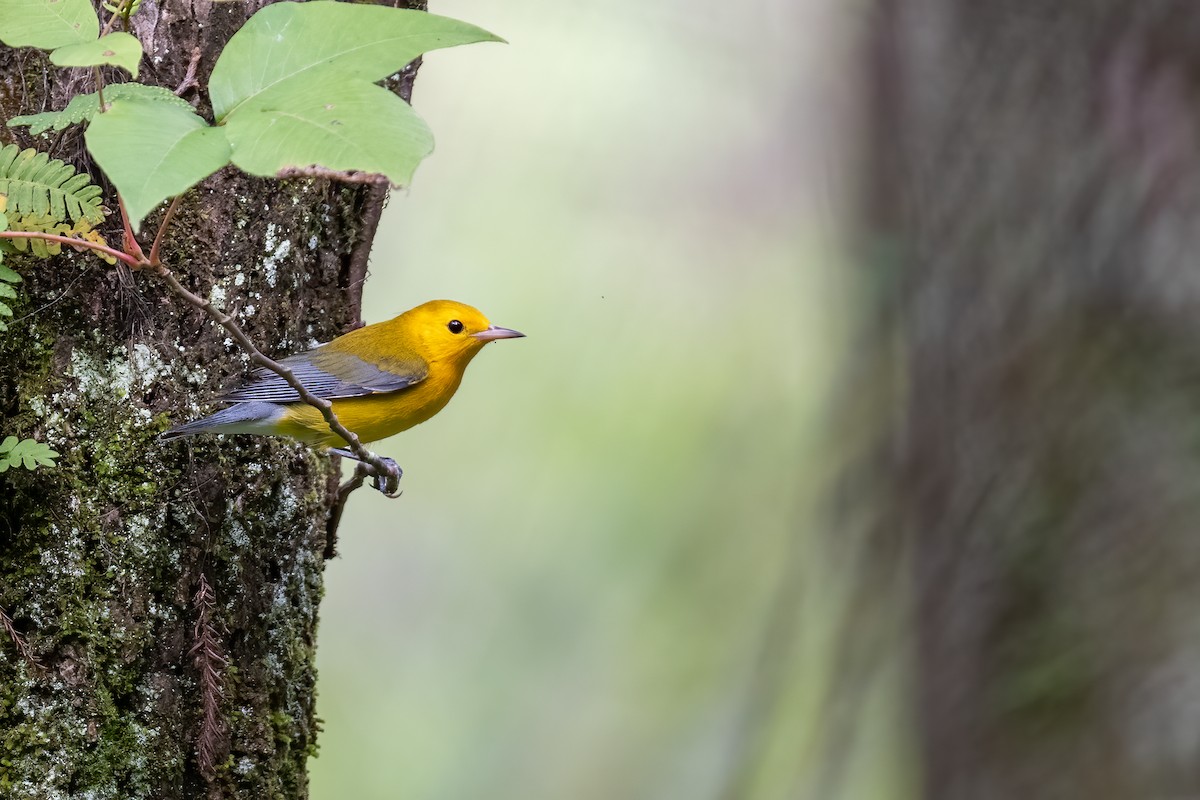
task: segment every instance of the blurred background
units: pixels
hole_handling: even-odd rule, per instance
[[[393,195],[375,243],[363,317],[374,323],[431,298],[461,299],[529,338],[492,345],[474,362],[454,403],[432,422],[376,446],[406,469],[401,500],[358,492],[341,524],[340,558],[328,564],[319,638],[320,755],[312,763],[312,798],[440,798],[688,798],[821,796],[822,766],[833,633],[830,613],[844,593],[815,546],[816,501],[828,488],[826,410],[851,321],[843,226],[854,176],[846,173],[856,114],[851,42],[860,23],[857,4],[831,0],[617,2],[598,5],[443,0],[430,10],[479,24],[510,41],[435,52],[424,60],[413,104],[434,130],[438,146],[407,191]],[[842,744],[846,797],[904,796],[911,777],[885,692],[872,707],[876,723]]]
[[[377,242],[364,315],[374,322],[434,296],[466,300],[529,338],[492,345],[473,363],[459,397],[437,419],[378,448],[405,466],[403,499],[356,496],[328,573],[319,645],[321,749],[311,775],[314,798],[809,800],[1167,799],[1200,796],[1200,559],[1197,420],[1200,366],[1200,18],[1185,0],[975,3],[964,0],[611,3],[594,8],[447,1],[434,10],[481,24],[512,42],[433,53],[422,69],[414,99],[440,143],[409,191],[395,196]]]

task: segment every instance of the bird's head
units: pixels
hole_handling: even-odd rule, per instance
[[[404,313],[399,319],[408,333],[422,344],[422,351],[435,361],[451,361],[470,360],[486,343],[499,339],[524,337],[523,333],[492,325],[480,311],[466,304],[447,300],[435,300],[427,302]]]

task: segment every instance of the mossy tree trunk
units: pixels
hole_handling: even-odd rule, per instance
[[[329,458],[300,445],[254,437],[203,437],[164,444],[155,440],[169,420],[195,417],[218,390],[246,371],[248,359],[203,314],[174,297],[157,278],[69,252],[50,260],[7,259],[24,277],[10,330],[0,335],[0,434],[36,438],[62,453],[56,468],[0,474],[0,608],[11,617],[13,638],[0,629],[0,796],[8,798],[299,798],[307,795],[306,762],[316,742],[314,642],[326,546],[326,522],[339,472]],[[228,309],[267,355],[284,355],[359,325],[359,298],[382,191],[315,180],[259,181],[227,168],[187,195],[165,241],[164,260],[190,289]],[[223,45],[260,4],[144,0],[133,24],[148,53],[141,80],[175,89],[183,83],[194,52],[201,87]],[[0,52],[0,112],[5,117],[62,107],[72,94],[93,89],[89,71],[53,68],[40,52],[2,48]],[[78,132],[32,140],[20,129],[3,129],[0,140],[39,148],[90,171]],[[407,98],[416,65],[395,78],[393,87]],[[115,214],[103,230],[110,243],[121,242]],[[185,93],[207,114],[201,94]],[[155,231],[161,210],[143,226]]]
[[[876,231],[901,244],[899,262],[889,261],[888,308],[901,349],[904,404],[888,449],[890,511],[883,527],[903,534],[914,567],[917,707],[928,797],[953,799],[1186,797],[1200,794],[1200,432],[1200,80],[1200,18],[1185,0],[984,3],[971,0],[880,0],[873,17],[877,79],[872,208]]]

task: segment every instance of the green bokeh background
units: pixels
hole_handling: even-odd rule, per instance
[[[404,496],[392,502],[364,489],[354,498],[341,528],[340,558],[328,564],[319,640],[321,750],[311,766],[313,798],[396,798],[686,798],[806,796],[821,727],[830,614],[839,583],[804,555],[826,479],[825,404],[843,354],[848,312],[839,242],[846,201],[854,98],[848,49],[856,5],[832,0],[612,2],[600,5],[454,0],[431,9],[481,25],[511,42],[433,52],[421,70],[413,102],[437,136],[437,152],[419,169],[412,188],[394,195],[380,228],[364,298],[364,318],[377,322],[433,297],[462,300],[529,338],[492,344],[476,359],[451,406],[427,424],[374,446],[404,466]],[[796,600],[803,616],[801,642],[771,642],[774,614]],[[896,785],[895,771],[861,770],[861,797],[883,797],[872,784]],[[787,689],[762,707],[765,672]]]

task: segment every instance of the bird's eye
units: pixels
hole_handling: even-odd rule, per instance
[[[456,319],[450,321],[447,326],[450,332],[454,334],[458,334],[463,332],[464,326],[462,322]]]

